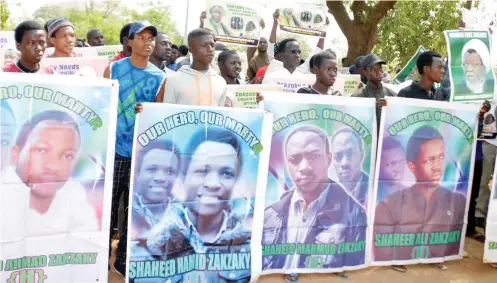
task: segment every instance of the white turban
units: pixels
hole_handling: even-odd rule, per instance
[[[485,44],[484,42],[478,39],[471,39],[471,40],[467,42],[464,46],[462,50],[461,57],[461,62],[464,62],[464,57],[468,50],[472,49],[476,51],[476,52],[480,57],[482,61],[482,63],[485,67],[487,73],[490,69],[491,65],[491,61],[489,48]]]

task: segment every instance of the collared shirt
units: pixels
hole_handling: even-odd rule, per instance
[[[399,91],[398,96],[399,97],[430,100],[442,101],[444,100],[440,92],[436,92],[436,90],[432,85],[431,91],[429,92],[425,89],[421,87],[417,81],[413,81],[412,84],[406,87]]]
[[[328,184],[324,191],[320,195],[318,198],[306,206],[305,201],[298,192],[296,188],[294,191],[290,203],[288,216],[287,243],[305,243],[306,237],[310,228],[310,226],[314,221],[317,212],[325,205],[330,186],[330,184]],[[298,268],[299,255],[287,255],[285,266],[286,269]]]
[[[208,250],[207,249],[204,244],[205,242],[202,241],[200,235],[197,230],[195,226],[189,217],[188,208],[184,208],[183,212],[184,212],[186,223],[187,221],[188,231],[192,231],[190,233],[189,239],[190,243],[195,250],[196,253],[204,253]],[[217,234],[215,240],[211,243],[214,243],[219,240],[222,234],[226,232],[228,223],[228,218],[229,218],[228,214],[224,209],[223,212],[223,221],[220,229]]]

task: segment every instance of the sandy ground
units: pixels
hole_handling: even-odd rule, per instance
[[[442,271],[434,267],[434,265],[418,265],[408,266],[408,273],[402,273],[395,271],[389,267],[373,267],[357,271],[349,272],[350,278],[346,280],[328,274],[308,275],[302,275],[300,283],[321,283],[339,282],[362,283],[396,283],[396,282],[409,283],[497,283],[497,268],[493,268],[488,264],[482,263],[483,251],[483,244],[470,239],[466,238],[465,250],[469,253],[469,257],[462,260],[453,261],[445,263],[449,270]],[[258,282],[264,283],[277,282],[284,282],[282,275],[269,275],[260,277]],[[123,283],[125,282],[122,276],[111,269],[109,273],[109,283]],[[113,241],[114,250],[118,241]],[[115,258],[111,257],[111,263],[113,264]]]

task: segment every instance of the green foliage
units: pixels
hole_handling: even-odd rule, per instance
[[[78,38],[86,38],[86,32],[93,28],[98,28],[104,33],[106,45],[116,45],[120,44],[119,34],[122,27],[127,23],[147,19],[161,32],[168,34],[173,42],[182,44],[183,38],[176,30],[175,26],[170,19],[170,11],[168,7],[152,2],[148,3],[148,8],[145,12],[141,13],[134,10],[130,10],[120,7],[119,1],[107,0],[100,3],[95,3],[91,1],[82,7],[66,7],[59,5],[44,5],[34,13],[34,19],[44,24],[47,21],[59,17],[66,17],[75,25]]]
[[[461,19],[461,14],[458,10],[458,2],[452,1],[428,1],[398,1],[394,9],[390,10],[387,15],[380,23],[378,34],[379,43],[374,48],[373,52],[377,53],[380,57],[389,62],[390,67],[404,66],[417,49],[419,45],[423,45],[427,50],[433,50],[438,52],[443,56],[447,56],[447,48],[443,31],[457,28],[458,21]]]
[[[0,30],[10,30],[8,22],[10,15],[10,13],[8,9],[8,6],[5,0],[1,0],[0,3]]]

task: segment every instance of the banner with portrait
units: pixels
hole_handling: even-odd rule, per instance
[[[490,199],[486,224],[485,237],[484,262],[497,263],[497,178],[493,177],[492,184],[492,190]],[[494,174],[493,176],[497,176],[497,165],[494,169]]]
[[[370,206],[373,181],[376,135],[375,99],[364,98],[324,96],[303,94],[287,95],[283,93],[265,93],[264,109],[274,114],[273,132],[266,193],[262,243],[262,274],[279,273],[326,273],[363,268],[367,265],[368,206]]]
[[[3,73],[0,79],[1,93],[1,124],[0,128],[1,150],[0,220],[1,224],[0,243],[1,254],[0,265],[0,280],[4,282],[44,282],[48,283],[71,282],[105,282],[108,274],[109,229],[112,192],[118,87],[115,81],[92,78],[75,78],[52,75],[42,75]]]
[[[256,47],[258,45],[262,29],[260,24],[261,18],[258,13],[262,7],[256,3],[252,3],[238,0],[207,0],[206,11],[205,27],[213,31],[216,37],[216,41],[232,44]]]
[[[327,10],[326,1],[320,0],[300,0],[298,1],[287,1],[287,3],[279,9],[279,25],[281,30],[297,34],[314,36],[323,38],[326,37],[326,30],[327,26],[326,22],[327,16]]]
[[[440,262],[462,258],[463,253],[467,214],[471,190],[476,142],[478,105],[441,102],[402,98],[389,98],[387,107],[382,110],[375,177],[373,234],[372,243],[372,265],[397,265]]]
[[[76,57],[92,57],[103,56],[107,57],[109,61],[116,56],[122,51],[122,45],[103,45],[105,46],[82,47],[76,47],[72,49]],[[54,53],[54,47],[49,47],[51,48],[46,48],[44,53],[44,57],[47,57]]]
[[[490,101],[483,102],[490,106],[490,110],[486,112],[483,117],[483,125],[481,135],[477,138],[486,139],[495,139],[497,136],[497,100],[490,100]]]
[[[239,108],[258,108],[257,97],[257,93],[261,94],[264,92],[283,92],[283,86],[279,85],[272,85],[250,84],[244,85],[226,85],[226,106],[230,107]]]
[[[395,84],[400,84],[407,80],[414,81],[419,81],[420,77],[419,71],[418,71],[416,63],[418,58],[421,54],[422,53],[426,51],[426,49],[421,45],[420,45],[414,54],[409,60],[406,65],[402,68],[400,72],[398,72],[393,80],[394,85]]]
[[[264,196],[269,156],[272,115],[260,110],[188,106],[150,103],[143,106],[143,112],[137,115],[132,162],[128,239],[128,269],[126,279],[130,282],[246,282],[259,275],[261,250],[260,239],[262,224]]]
[[[451,101],[480,101],[493,99],[495,92],[495,75],[492,68],[491,62],[491,41],[489,32],[484,30],[453,30],[444,32],[448,47],[449,67],[451,86]]]
[[[279,85],[283,86],[283,92],[291,92],[296,93],[300,88],[307,87],[312,84],[316,81],[315,74],[304,74],[300,75],[286,76],[280,76],[266,75],[263,80],[262,85]]]
[[[57,58],[45,58],[41,60],[40,64],[41,68],[49,68],[53,70],[55,74],[64,75],[75,75],[80,76],[99,77],[103,77],[105,69],[108,65],[109,61],[107,57],[101,56],[99,57],[79,57]]]

